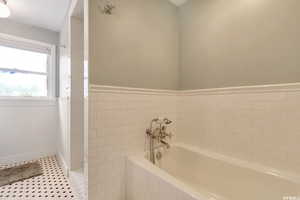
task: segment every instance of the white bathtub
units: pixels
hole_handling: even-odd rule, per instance
[[[300,180],[298,176],[291,174],[283,173],[255,164],[249,163],[235,159],[183,145],[175,145],[164,155],[159,167],[152,164],[142,156],[129,157],[127,164],[127,200],[209,200],[216,199],[221,200],[225,199],[230,200],[300,200]]]

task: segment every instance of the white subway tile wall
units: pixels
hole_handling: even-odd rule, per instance
[[[201,94],[189,96],[181,96],[179,101],[177,138],[180,142],[200,147],[200,148],[248,161],[262,164],[269,167],[296,173],[300,174],[300,150],[299,146],[300,136],[300,92],[296,90],[277,90],[266,92],[243,92],[223,94],[218,93],[206,95]]]
[[[125,89],[109,91],[91,90],[89,98],[89,153],[88,157],[89,163],[88,167],[89,177],[89,199],[124,200],[126,196],[125,156],[143,152],[145,139],[145,130],[149,125],[151,119],[159,116],[168,117],[174,121],[172,128],[176,136],[176,141],[229,156],[275,168],[300,174],[300,150],[298,146],[300,139],[300,95],[299,86],[277,86],[273,89],[258,86],[257,88],[242,88],[221,92],[217,90],[193,92],[181,92],[171,95],[167,92],[143,92],[139,89],[135,92]]]
[[[125,176],[126,156],[144,152],[145,136],[145,131],[148,127],[152,119],[156,117],[167,117],[174,121],[170,130],[174,132],[175,129],[177,112],[177,95],[158,93],[121,92],[105,92],[98,91],[90,93],[89,100],[89,161],[88,169],[89,177],[89,200],[101,199],[112,200],[125,200]]]

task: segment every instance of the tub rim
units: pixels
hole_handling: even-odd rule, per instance
[[[175,147],[182,148],[186,150],[214,160],[221,161],[234,166],[239,167],[250,170],[260,173],[265,174],[288,181],[296,184],[300,184],[300,176],[297,174],[288,171],[280,170],[257,163],[244,160],[236,158],[226,155],[214,152],[210,150],[200,148],[192,145],[188,145],[184,143],[173,143],[170,148]],[[203,189],[198,191],[189,186],[184,182],[169,174],[165,171],[154,165],[148,160],[145,157],[146,152],[133,155],[127,156],[127,160],[133,162],[139,166],[148,170],[154,175],[162,179],[168,183],[174,186],[178,190],[180,190],[191,196],[192,198],[200,200],[229,200],[217,194],[212,193]]]
[[[182,148],[191,152],[199,154],[206,157],[220,161],[222,161],[231,165],[256,171],[256,172],[265,174],[288,181],[298,184],[300,184],[300,175],[289,171],[277,169],[272,167],[261,164],[256,162],[252,162],[233,157],[215,152],[206,149],[202,149],[198,147],[192,145],[188,145],[184,143],[176,143],[171,146]]]
[[[194,199],[201,200],[229,200],[221,196],[204,190],[198,191],[197,191],[178,179],[173,176],[169,174],[165,171],[154,165],[141,154],[142,155],[135,155],[129,156],[127,157],[127,161],[133,162],[140,167],[141,167],[149,171],[152,175],[162,179],[169,184],[173,185],[176,189],[181,191],[185,193]]]

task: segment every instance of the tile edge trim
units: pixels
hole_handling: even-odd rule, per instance
[[[205,89],[189,90],[175,90],[153,89],[140,88],[126,87],[111,86],[103,85],[95,85],[91,84],[89,88],[89,93],[118,93],[120,94],[125,93],[130,94],[153,95],[161,95],[182,96],[205,95],[211,95],[234,94],[240,94],[263,93],[269,93],[292,92],[300,92],[300,82],[296,83],[278,84],[263,85],[245,86],[234,87],[216,88]]]

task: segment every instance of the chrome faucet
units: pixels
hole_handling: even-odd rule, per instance
[[[167,143],[167,138],[171,139],[173,135],[172,133],[168,133],[167,130],[168,124],[169,126],[172,122],[172,121],[166,118],[160,119],[161,118],[156,118],[151,121],[150,126],[146,131],[147,137],[149,140],[149,146],[150,160],[154,165],[155,163],[155,149],[162,147],[170,148],[170,146],[168,142]]]

